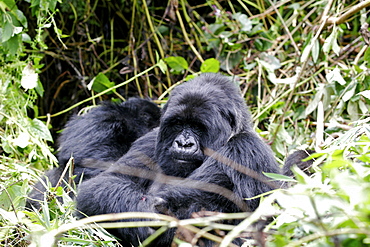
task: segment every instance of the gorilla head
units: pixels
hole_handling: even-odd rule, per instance
[[[177,87],[172,91],[171,96],[163,110],[157,144],[157,158],[164,172],[168,175],[183,177],[187,177],[190,173],[202,164],[205,158],[203,151],[205,147],[213,150],[217,150],[222,146],[234,135],[250,127],[250,117],[245,104],[241,97],[237,86],[229,82],[229,79],[218,74],[202,74],[202,75]]]

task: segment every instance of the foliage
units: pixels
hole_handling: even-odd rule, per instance
[[[317,149],[318,153],[314,177],[308,177],[296,170],[297,184],[289,189],[278,191],[266,198],[259,209],[251,215],[241,215],[246,219],[224,238],[222,245],[226,246],[238,233],[251,229],[252,223],[263,217],[278,216],[263,230],[266,237],[266,246],[306,245],[323,246],[360,246],[369,244],[369,139],[370,79],[369,75],[370,57],[368,19],[367,12],[370,1],[340,1],[336,0],[306,1],[204,1],[200,3],[192,1],[78,1],[2,0],[0,4],[0,133],[1,142],[0,243],[11,246],[43,243],[45,236],[60,240],[59,245],[112,245],[111,238],[104,230],[94,227],[82,230],[74,230],[74,226],[79,226],[72,214],[73,203],[61,188],[50,188],[50,200],[41,212],[24,212],[25,198],[33,183],[37,180],[39,172],[56,164],[52,141],[70,113],[77,113],[80,108],[105,100],[121,101],[131,96],[150,97],[162,104],[174,86],[200,73],[209,72],[221,72],[236,78],[253,115],[255,128],[271,146],[280,162],[294,149],[303,148]],[[192,225],[202,227],[216,218],[205,218],[180,222],[195,231]],[[61,204],[52,199],[55,193],[65,196],[65,203]],[[172,219],[165,219],[163,225]]]
[[[369,210],[370,201],[368,195],[370,188],[369,180],[370,176],[369,156],[370,134],[369,124],[361,123],[347,132],[331,143],[326,150],[322,152],[315,162],[316,173],[311,177],[297,169],[296,174],[298,183],[287,190],[280,191],[271,196],[268,201],[276,199],[278,206],[274,205],[274,209],[267,209],[270,205],[260,205],[268,211],[277,210],[275,221],[264,229],[269,235],[266,246],[300,246],[304,244],[311,246],[368,246],[370,233]],[[323,160],[327,160],[322,165],[318,166]]]

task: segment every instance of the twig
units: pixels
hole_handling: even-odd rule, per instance
[[[270,7],[262,13],[260,14],[254,15],[248,18],[251,19],[258,18],[262,18],[275,12],[277,12],[276,9],[285,4],[291,1],[292,0],[284,0],[286,1],[282,1],[278,2],[274,5]],[[242,1],[238,0],[238,1],[246,10],[246,6],[245,8],[244,5]]]
[[[341,24],[347,20],[349,18],[358,12],[367,7],[370,6],[370,0],[366,0],[366,1],[361,2],[356,5],[352,7],[347,11],[345,13],[338,17],[329,17],[326,22],[327,25],[331,24],[335,24],[337,25]]]
[[[196,49],[189,38],[186,31],[182,18],[179,12],[177,6],[175,9],[176,15],[178,20],[183,33],[185,39],[188,44],[192,50],[199,60],[203,63],[205,61]],[[183,5],[183,9],[185,7],[184,3]]]

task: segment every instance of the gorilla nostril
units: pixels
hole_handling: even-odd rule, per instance
[[[190,142],[186,142],[176,141],[177,146],[180,148],[190,148],[195,145],[194,143]]]
[[[194,147],[194,143],[185,143],[187,144],[183,145],[183,147],[188,148],[192,147],[193,145]]]

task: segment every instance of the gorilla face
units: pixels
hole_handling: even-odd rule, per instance
[[[249,115],[245,115],[246,107],[235,88],[231,83],[219,83],[219,80],[225,80],[225,77],[220,77],[215,74],[203,74],[203,75],[181,85],[176,87],[172,92],[169,100],[163,109],[157,143],[156,154],[157,159],[166,174],[175,176],[186,177],[203,163],[206,157],[203,152],[204,148],[209,148],[213,150],[217,150],[226,143],[233,134],[238,133],[244,128],[242,124],[249,121]],[[235,99],[231,99],[234,95],[239,96]],[[241,118],[241,122],[236,120]]]

